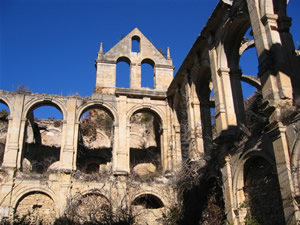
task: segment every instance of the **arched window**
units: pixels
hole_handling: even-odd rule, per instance
[[[259,224],[271,225],[276,224],[285,224],[285,221],[281,196],[280,189],[276,169],[265,159],[261,157],[250,158],[245,164],[244,169],[244,191],[246,200],[245,201],[244,207],[248,209],[246,220],[248,219],[255,220]]]
[[[0,99],[0,166],[2,165],[4,156],[5,147],[7,138],[8,126],[8,117],[10,113],[9,108],[4,102],[2,103]]]
[[[132,42],[132,47],[131,51],[134,52],[135,52],[139,53],[140,51],[140,37],[136,36],[134,36],[133,35],[132,40],[131,44]]]
[[[41,192],[33,192],[27,194],[21,198],[17,205],[15,209],[15,217],[16,221],[14,221],[18,224],[53,224],[57,215],[55,210],[56,208],[54,201],[47,195]]]
[[[62,131],[63,126],[62,119],[63,118],[62,114],[56,105],[52,105],[49,102],[49,105],[45,104],[35,106],[28,112],[27,117],[25,133],[25,141],[23,150],[22,165],[22,172],[28,172],[43,173],[49,170],[54,170],[58,169],[58,163],[60,156],[61,143]]]
[[[111,205],[108,199],[96,191],[95,192],[77,196],[73,198],[65,212],[66,217],[76,224],[106,224],[111,218],[112,212]]]
[[[126,57],[122,57],[117,60],[116,71],[116,87],[123,88],[129,88],[130,86],[130,60]]]
[[[150,59],[144,59],[141,64],[141,87],[155,88],[154,81],[155,76],[154,71],[154,62]]]
[[[113,134],[113,126],[114,120],[112,115],[109,111],[104,108],[100,106],[93,106],[86,109],[80,118],[79,131],[78,140],[77,161],[77,167],[81,172],[89,174],[94,173],[110,173],[111,169],[112,152]]]
[[[137,111],[130,119],[130,165],[133,170],[133,172],[140,176],[149,175],[157,171],[157,170],[161,165],[161,120],[154,112],[150,111],[142,110]],[[145,174],[142,172],[144,167],[146,167],[150,174]]]
[[[136,212],[136,221],[139,221],[139,224],[158,224],[157,221],[162,221],[163,217],[164,205],[160,198],[156,197],[155,195],[149,194],[143,194],[134,199],[134,200],[131,205],[133,212]]]
[[[145,208],[146,209],[156,209],[164,207],[164,205],[161,200],[157,197],[151,194],[145,194],[138,196],[132,203],[132,205],[137,206],[141,206]]]

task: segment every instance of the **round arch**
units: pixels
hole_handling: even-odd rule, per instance
[[[130,66],[131,65],[131,61],[129,57],[125,56],[121,56],[116,59],[116,64],[120,62],[125,62]]]
[[[59,110],[62,114],[63,115],[63,119],[64,121],[67,117],[67,112],[66,105],[62,102],[59,100],[52,98],[54,99],[36,98],[38,99],[33,99],[26,104],[25,104],[23,113],[22,117],[23,119],[27,119],[28,114],[32,111],[41,106],[52,106]]]
[[[20,201],[27,196],[31,195],[29,194],[39,193],[47,196],[52,200],[53,200],[55,206],[58,206],[59,204],[59,199],[53,191],[49,189],[41,187],[31,187],[24,189],[20,190],[15,194],[15,198],[13,198],[13,200],[12,205],[14,209],[16,209]],[[55,211],[57,218],[59,215],[59,211],[58,207],[55,207]]]
[[[152,196],[156,199],[159,200],[159,201],[162,205],[162,207],[166,207],[167,206],[166,202],[168,202],[164,199],[157,193],[153,191],[141,191],[137,193],[135,193],[133,198],[131,198],[130,203],[131,206],[137,199],[147,195]]]
[[[6,104],[5,105],[9,108],[10,114],[12,114],[12,110],[13,110],[12,104],[9,98],[5,97],[7,96],[0,95],[0,103]]]
[[[246,152],[248,153],[243,155],[234,163],[236,166],[234,172],[232,173],[233,193],[234,197],[235,195],[235,207],[238,208],[245,201],[244,186],[244,167],[247,162],[252,159],[258,157],[260,157],[266,160],[271,166],[276,168],[275,162],[272,159],[269,155],[259,149],[253,149]]]
[[[235,16],[232,22],[227,24],[224,29],[224,35],[222,41],[223,45],[221,49],[222,51],[221,50],[222,57],[227,57],[225,58],[227,59],[223,59],[220,63],[220,68],[224,68],[228,67],[232,70],[238,70],[239,68],[240,55],[240,51],[245,34],[251,25],[249,16],[245,13],[243,13],[243,14]],[[225,65],[225,60],[226,60],[226,64]]]
[[[150,104],[145,104],[143,105],[136,105],[131,108],[127,111],[127,121],[130,121],[130,119],[135,113],[143,111],[147,111],[154,114],[154,115],[158,117],[158,118],[161,123],[161,127],[162,129],[165,123],[165,114],[157,107]]]
[[[99,101],[91,101],[93,102],[89,102],[82,105],[77,109],[76,116],[76,122],[79,123],[80,121],[80,117],[86,112],[91,109],[93,109],[97,108],[102,109],[109,114],[112,118],[114,122],[114,124],[118,124],[118,118],[116,110],[112,105],[104,103],[105,102]]]
[[[148,58],[144,58],[141,62],[141,64],[145,64],[144,63],[151,65],[154,69],[155,66],[155,63],[153,59]]]

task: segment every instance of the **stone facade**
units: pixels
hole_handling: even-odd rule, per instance
[[[101,209],[117,213],[129,209],[137,213],[137,223],[163,224],[163,216],[172,207],[182,204],[183,219],[186,224],[210,223],[208,201],[230,224],[245,224],[250,216],[262,224],[299,224],[300,169],[299,122],[300,91],[299,56],[296,52],[289,29],[291,20],[286,14],[286,1],[258,0],[221,0],[189,52],[174,78],[172,61],[169,49],[165,58],[137,28],[132,31],[105,54],[101,43],[96,62],[97,74],[94,94],[90,97],[48,95],[0,91],[0,101],[8,106],[10,113],[8,120],[7,131],[1,133],[6,135],[3,162],[1,168],[0,216],[11,218],[32,213],[32,219],[45,218],[45,222],[51,222],[45,214],[58,218],[64,215],[73,204],[78,208],[77,221],[83,222],[95,205],[101,205]],[[60,143],[53,144],[53,149],[45,148],[45,142],[54,140],[39,137],[42,132],[34,132],[35,123],[32,117],[34,109],[45,105],[54,106],[61,112],[63,120],[56,129],[60,130]],[[88,110],[101,110],[107,114],[112,122],[109,129],[95,128],[95,140],[89,140],[82,133],[83,123],[81,118]],[[256,49],[260,71],[252,76],[243,74],[239,61],[242,54],[252,46]],[[117,65],[121,60],[129,64],[130,89],[116,87]],[[187,165],[196,168],[187,178],[196,177],[197,181],[180,196],[179,184],[176,180]],[[145,62],[153,67],[153,88],[141,87],[141,66]],[[258,92],[248,100],[243,99],[241,80],[257,88]],[[153,131],[145,124],[143,130],[131,121],[139,119],[143,113],[150,116]],[[50,163],[40,169],[33,164],[34,160]],[[132,50],[133,41],[138,41],[138,50]],[[244,38],[247,31],[251,30],[252,39]],[[81,204],[91,204],[88,211]],[[94,220],[104,217],[102,211]]]

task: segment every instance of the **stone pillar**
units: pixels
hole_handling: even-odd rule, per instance
[[[161,131],[162,133],[160,134],[161,150],[161,155],[162,165],[163,171],[166,171],[168,168],[168,160],[167,156],[168,146],[168,127],[166,126],[164,126]]]
[[[130,172],[129,162],[130,146],[129,139],[130,141],[130,125],[128,121],[127,120],[127,97],[125,96],[119,96],[118,101],[118,110],[119,122],[115,127],[115,136],[114,140],[113,161],[113,173],[116,174],[126,174]]]
[[[138,89],[141,88],[141,65],[139,64],[131,63],[130,68],[130,88],[134,89]]]
[[[222,173],[224,187],[224,191],[225,211],[226,216],[227,214],[227,219],[230,224],[238,225],[238,222],[234,212],[234,204],[233,195],[232,178],[230,161],[230,157],[229,155],[225,157],[225,166],[221,169]]]
[[[232,88],[232,93],[234,101],[234,107],[237,119],[238,124],[245,124],[246,122],[245,117],[244,102],[242,89],[241,82],[241,76],[242,74],[240,70],[232,71],[231,69],[230,73],[230,77]]]
[[[116,82],[116,64],[114,61],[110,61],[102,59],[97,59],[96,62],[96,70],[97,68],[96,77],[96,86],[94,92],[96,93],[109,94],[113,94],[115,90]]]
[[[67,118],[64,118],[64,122],[62,134],[62,143],[65,143],[61,145],[60,162],[60,169],[68,170],[72,170],[74,168],[73,163],[74,163],[75,145],[77,145],[77,140],[75,140],[76,135],[75,134],[76,113],[77,100],[74,98],[70,98],[67,102]]]
[[[211,68],[213,85],[214,89],[215,101],[215,112],[216,122],[217,134],[224,130],[227,130],[231,126],[236,126],[237,124],[232,95],[230,78],[229,73],[230,70],[227,68],[218,68],[217,63],[217,57],[216,48],[209,49],[209,53]]]
[[[202,135],[201,115],[200,108],[200,104],[196,91],[195,86],[192,82],[191,86],[191,88],[187,82],[185,87],[187,99],[186,98],[189,129],[188,133],[190,138],[189,153],[189,158],[193,160],[198,160],[202,158],[204,151],[204,149]]]
[[[289,225],[298,224],[300,221],[299,209],[296,202],[295,197],[295,193],[291,171],[290,156],[289,154],[288,143],[286,135],[286,127],[281,124],[282,123],[277,123],[275,128],[270,131],[269,135],[271,136],[273,143],[273,147],[276,161],[276,165],[281,194],[286,223]]]
[[[24,141],[20,139],[22,119],[22,116],[24,104],[24,95],[16,95],[15,98],[14,106],[14,110],[11,110],[11,112],[7,134],[7,139],[5,147],[5,151],[3,161],[2,167],[5,167],[16,168],[17,164],[18,152],[21,151],[19,143]]]
[[[10,115],[7,134],[7,138],[6,142],[4,155],[2,167],[5,168],[7,173],[2,184],[1,189],[1,204],[0,208],[1,212],[1,216],[9,217],[11,218],[13,211],[11,204],[11,198],[14,186],[14,179],[13,179],[15,171],[17,167],[18,156],[22,156],[21,155],[20,143],[24,140],[20,140],[20,136],[22,137],[21,133],[22,129],[22,123],[26,123],[22,119],[23,110],[24,104],[24,95],[15,95],[14,107],[13,105],[14,110],[11,110]]]

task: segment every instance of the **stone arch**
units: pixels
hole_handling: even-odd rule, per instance
[[[45,98],[33,98],[32,100],[25,104],[22,116],[23,119],[26,120],[29,113],[36,109],[37,108],[43,106],[52,106],[59,110],[62,114],[63,115],[63,119],[64,121],[67,117],[67,111],[66,106],[64,103],[57,99],[53,98],[49,99]]]
[[[152,112],[159,117],[161,122],[162,128],[164,128],[165,121],[164,123],[165,114],[161,109],[157,107],[150,104],[144,104],[142,105],[136,105],[131,108],[127,111],[127,121],[129,121],[132,116],[138,111],[144,110],[146,111],[150,111]]]
[[[131,51],[133,52],[137,52],[137,53],[141,52],[141,46],[140,42],[141,40],[139,36],[135,35],[133,37],[132,35],[131,42]],[[133,43],[136,42],[138,43]],[[138,45],[135,45],[136,44]]]
[[[142,192],[144,193],[140,193],[133,198],[133,200],[131,203],[131,205],[137,205],[145,203],[145,208],[152,208],[152,209],[165,207],[165,205],[159,196],[150,192]]]
[[[42,188],[31,188],[23,191],[18,196],[13,204],[14,208],[14,216],[16,220],[20,220],[32,224],[38,224],[41,222],[50,223],[54,223],[55,219],[59,214],[57,205],[57,201],[53,198],[54,194],[49,191]]]
[[[151,59],[150,58],[146,58],[141,61],[141,86],[143,87],[147,87],[149,81],[149,87],[155,89],[155,74],[154,70],[155,66],[155,62]],[[149,67],[151,67],[151,71],[148,71],[149,69]],[[146,65],[147,67],[148,65],[148,70],[147,69]],[[147,86],[146,84],[147,82]]]
[[[85,173],[94,173],[98,171],[98,173],[111,172],[111,165],[113,144],[114,130],[115,124],[116,113],[114,109],[111,105],[105,104],[101,102],[90,102],[83,105],[78,109],[76,121],[77,121],[78,137],[76,159],[76,167],[80,170]],[[87,116],[83,114],[88,113]],[[96,168],[98,164],[98,169]]]
[[[123,88],[130,88],[130,80],[132,75],[131,72],[131,59],[126,56],[120,56],[122,57],[118,57],[116,61],[116,67],[115,82],[115,87],[123,86]],[[121,65],[119,64],[123,63],[123,62],[127,64],[123,64],[126,66],[126,70],[127,71],[123,71],[125,68],[120,68]]]
[[[246,196],[247,201],[245,206],[248,208],[247,213],[252,217],[257,220],[259,224],[273,225],[274,224],[285,224],[285,221],[283,207],[278,179],[276,171],[276,167],[272,166],[265,158],[261,157],[254,157],[247,160],[244,165],[244,192]]]
[[[226,26],[225,29],[226,29],[225,33],[223,37],[224,46],[224,50],[227,58],[228,68],[232,69],[230,70],[235,70],[239,69],[240,47],[241,49],[242,41],[247,30],[249,29],[250,25],[250,20],[247,14],[243,13],[243,14],[238,16],[236,15],[231,23]]]
[[[7,97],[3,95],[0,95],[0,103],[3,103],[4,104],[9,108],[10,114],[13,114],[13,111],[14,109],[11,102],[10,98]]]
[[[95,190],[90,190],[83,193],[79,193],[75,195],[73,199],[70,203],[66,210],[66,216],[72,218],[72,220],[76,223],[82,224],[85,223],[101,224],[111,217],[112,209],[111,203],[108,198],[104,195],[98,190],[94,189]]]
[[[131,136],[129,141],[130,145],[130,164],[134,172],[139,175],[142,176],[146,175],[145,172],[148,174],[148,172],[152,173],[156,171],[161,166],[164,159],[162,158],[163,152],[163,139],[162,137],[163,133],[162,124],[162,120],[160,116],[154,111],[148,108],[144,108],[142,107],[134,112],[129,119],[130,123],[129,130]],[[136,138],[132,137],[137,133],[142,133],[143,139],[137,139],[142,141],[142,143],[138,143]]]
[[[253,218],[259,222],[259,224],[277,224],[277,223],[273,221],[279,221],[283,222],[278,224],[284,224],[284,218],[283,210],[282,206],[282,202],[278,203],[281,199],[280,190],[276,169],[275,160],[265,152],[258,149],[253,149],[248,151],[240,157],[240,159],[233,163],[236,165],[233,174],[233,193],[235,197],[234,201],[235,203],[235,208],[239,210],[240,218],[250,217]],[[275,190],[276,192],[274,199],[276,198],[276,202],[277,206],[276,210],[282,212],[277,212],[274,214],[282,216],[281,218],[277,218],[274,220],[270,219],[271,222],[266,222],[263,218],[263,216],[257,216],[257,210],[253,213],[253,206],[249,197],[249,187],[246,185],[249,184],[249,174],[253,173],[254,176],[262,174],[262,172],[255,171],[258,169],[259,171],[260,165],[253,166],[253,161],[254,163],[258,160],[264,161],[267,166],[273,170],[266,171],[266,176],[272,176],[272,178],[275,183],[268,188],[262,186],[261,194],[264,190],[269,192]],[[270,210],[274,211],[268,204],[269,209],[265,210],[266,212]],[[269,200],[264,197],[265,201]],[[253,195],[254,196],[258,196],[257,194]],[[268,179],[267,177],[264,178]]]
[[[254,149],[247,151],[247,153],[242,155],[238,160],[234,162],[235,167],[233,173],[232,177],[233,181],[233,189],[235,197],[235,207],[238,208],[242,205],[245,200],[244,188],[244,166],[247,160],[253,158],[257,157],[261,157],[268,161],[268,162],[274,166],[275,166],[273,161],[272,160],[269,155],[259,149]]]
[[[146,192],[142,192],[135,196],[131,202],[131,209],[133,213],[133,215],[137,215],[135,217],[135,221],[139,224],[162,224],[163,214],[164,216],[165,210],[165,205],[162,199],[155,193],[144,191]]]
[[[82,105],[77,109],[76,116],[76,123],[78,123],[80,122],[80,118],[84,113],[93,108],[97,108],[98,107],[104,110],[109,114],[111,115],[114,121],[114,124],[118,124],[118,118],[116,110],[113,106],[104,102],[95,100],[96,101],[88,102]]]
[[[23,172],[31,172],[44,173],[49,169],[53,170],[57,169],[57,166],[60,159],[61,148],[63,145],[63,134],[64,126],[63,122],[67,117],[67,112],[65,104],[61,100],[53,98],[33,98],[32,100],[25,104],[22,117],[23,119],[21,127],[21,134],[20,138],[22,141],[21,150],[19,154],[19,161],[21,168]],[[50,128],[50,130],[45,129],[48,132],[41,132],[42,129],[37,121],[34,120],[35,118],[32,111],[44,106],[48,106],[56,108],[62,115],[62,120],[54,120],[50,119],[47,123],[49,126],[52,125],[56,128],[54,129]],[[60,138],[60,142],[56,141]]]

